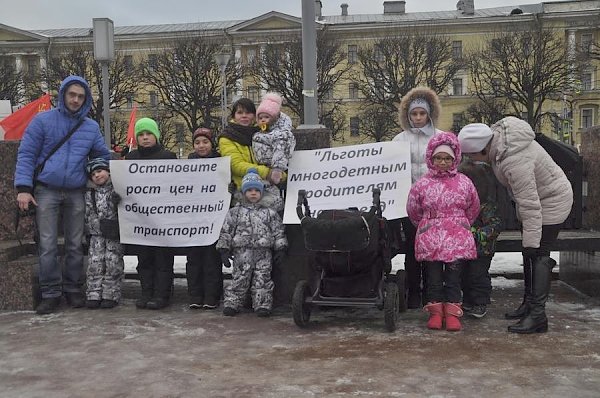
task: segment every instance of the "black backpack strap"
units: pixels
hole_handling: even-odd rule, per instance
[[[55,145],[44,159],[34,170],[33,178],[34,185],[37,177],[43,169],[48,159],[73,135],[82,124],[85,118],[81,118],[71,130],[62,138],[60,142]]]

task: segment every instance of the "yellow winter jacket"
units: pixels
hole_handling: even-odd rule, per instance
[[[246,146],[225,137],[219,137],[219,148],[221,156],[230,156],[232,178],[238,190],[241,190],[241,184],[243,176],[247,173],[248,169],[255,168],[263,180],[265,181],[270,171],[270,168],[266,166],[256,164],[251,146]],[[283,173],[283,181],[287,177],[286,173]]]

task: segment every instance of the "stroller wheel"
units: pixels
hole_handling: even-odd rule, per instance
[[[386,328],[389,332],[394,332],[396,329],[396,325],[398,317],[399,310],[398,306],[399,302],[399,293],[398,284],[395,282],[387,282],[385,286],[384,309],[384,317]]]
[[[297,282],[294,292],[292,300],[292,310],[294,321],[298,327],[307,327],[310,318],[311,310],[310,304],[306,303],[306,298],[310,296],[311,294],[310,288],[308,282],[305,280],[301,280]]]
[[[405,312],[407,309],[406,290],[405,286],[406,276],[405,270],[398,270],[396,274],[396,282],[398,286],[399,295],[398,296],[398,302],[399,312]]]

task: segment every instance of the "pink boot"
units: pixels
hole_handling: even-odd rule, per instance
[[[439,330],[442,328],[443,316],[444,307],[443,309],[443,303],[439,302],[431,302],[424,306],[424,311],[429,312],[429,319],[427,325],[428,329],[434,329]]]
[[[457,331],[461,330],[461,323],[459,319],[463,315],[463,311],[461,307],[461,303],[444,303],[444,307],[446,326],[446,331]]]

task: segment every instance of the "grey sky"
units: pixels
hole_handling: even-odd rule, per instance
[[[300,17],[302,0],[120,0],[0,0],[0,23],[21,29],[30,30],[56,28],[87,27],[92,25],[92,18],[107,17],[112,19],[116,26],[179,23],[207,21],[250,19],[271,11],[276,11]],[[322,0],[323,8],[323,15],[340,15],[342,3],[347,3],[349,14],[383,13],[383,0]],[[406,0],[406,12],[439,11],[455,10],[457,0]],[[475,0],[475,7],[479,8],[538,3],[542,1],[528,0]]]

